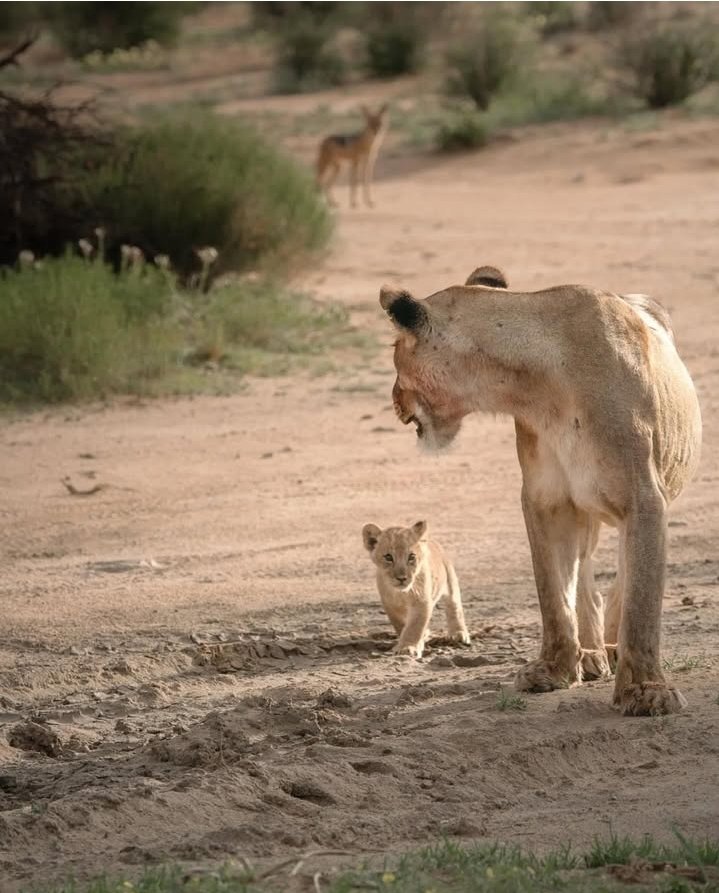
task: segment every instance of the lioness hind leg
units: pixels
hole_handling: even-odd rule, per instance
[[[446,567],[447,577],[447,592],[445,596],[445,608],[448,636],[452,639],[466,645],[470,644],[471,639],[466,626],[461,598],[461,592],[455,569],[448,563]]]
[[[533,503],[525,485],[522,491],[522,505],[530,544],[543,625],[542,645],[539,659],[532,661],[519,671],[515,680],[515,687],[522,691],[544,692],[579,684],[582,677],[581,652],[577,631],[576,600],[580,523],[574,506],[569,500],[548,508]]]
[[[577,598],[577,612],[578,632],[581,649],[582,676],[583,680],[605,678],[612,673],[605,646],[603,607],[602,597],[595,586],[592,558],[599,540],[600,522],[585,515],[584,531],[580,537],[580,559],[578,573]]]
[[[663,674],[660,662],[661,615],[665,581],[666,535],[665,501],[652,482],[646,483],[624,523],[620,536],[621,561],[624,568],[624,584],[623,603],[619,633],[614,703],[627,716],[661,715],[680,711],[686,704],[686,700],[678,690],[668,684]]]

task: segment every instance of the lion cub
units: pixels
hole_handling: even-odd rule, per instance
[[[377,568],[377,585],[382,604],[399,637],[393,650],[398,653],[405,652],[418,659],[422,656],[434,605],[444,596],[449,637],[459,642],[469,645],[470,637],[465,624],[458,581],[453,567],[437,543],[423,539],[427,528],[426,521],[421,521],[408,528],[390,527],[383,530],[373,524],[365,525],[362,532],[364,544]]]

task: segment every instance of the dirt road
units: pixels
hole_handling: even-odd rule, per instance
[[[376,333],[382,345],[374,363],[322,376],[253,381],[236,397],[137,402],[40,412],[0,427],[3,548],[0,666],[0,887],[3,893],[24,884],[168,860],[204,861],[244,856],[264,864],[314,848],[366,853],[398,849],[445,834],[517,842],[542,849],[609,831],[715,835],[719,826],[719,554],[719,459],[716,448],[719,370],[719,158],[716,122],[667,118],[655,129],[637,131],[612,123],[544,127],[476,154],[448,160],[386,158],[373,211],[340,209],[337,241],[327,261],[300,284],[350,307],[357,325]],[[526,711],[498,710],[498,691],[538,649],[538,611],[519,503],[519,478],[510,419],[471,418],[449,456],[423,457],[391,413],[391,333],[376,301],[381,283],[399,283],[420,296],[457,281],[482,262],[501,266],[520,289],[572,282],[655,295],[672,311],[679,348],[697,384],[705,421],[705,447],[699,475],[672,510],[664,650],[671,672],[690,702],[684,714],[660,719],[622,719],[610,710],[610,681],[527,699]],[[420,663],[394,657],[359,534],[365,521],[409,523],[422,518],[455,559],[474,642],[468,649],[452,649],[438,639]],[[606,536],[599,558],[601,587],[614,573],[613,538]],[[60,483],[66,475],[80,488],[104,485],[94,496],[74,497]]]

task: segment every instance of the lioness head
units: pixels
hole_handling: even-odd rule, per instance
[[[403,424],[414,423],[419,442],[429,449],[443,449],[453,441],[460,429],[462,420],[472,409],[465,398],[463,386],[467,377],[465,356],[456,341],[457,323],[448,307],[430,307],[426,301],[418,301],[407,292],[383,287],[380,292],[380,303],[399,331],[395,344],[394,361],[397,374],[392,393],[395,412]],[[493,266],[477,267],[464,284],[484,288],[507,289],[507,282],[503,273]]]
[[[363,542],[373,561],[396,588],[403,590],[411,588],[420,565],[420,556],[416,546],[426,533],[427,526],[425,521],[419,521],[409,528],[390,527],[383,530],[374,524],[366,524],[362,529]]]

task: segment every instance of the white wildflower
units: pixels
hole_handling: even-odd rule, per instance
[[[91,257],[94,251],[94,248],[90,241],[84,238],[78,239],[78,245],[83,256],[87,259]]]

